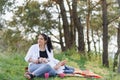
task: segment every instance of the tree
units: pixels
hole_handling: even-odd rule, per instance
[[[116,55],[115,53],[115,60],[116,59],[118,59],[118,58],[116,58],[117,56],[118,57],[119,54],[119,62],[118,67],[118,73],[120,73],[120,24],[119,22],[118,28],[118,32],[117,39],[118,49]]]
[[[5,42],[9,48],[9,49],[13,50],[13,49],[17,50],[18,46],[19,46],[23,45],[22,46],[21,48],[26,49],[23,46],[24,46],[35,41],[35,36],[40,33],[43,32],[47,33],[45,34],[50,34],[50,30],[56,27],[57,22],[55,21],[57,20],[53,20],[52,17],[51,13],[46,6],[49,6],[45,4],[47,3],[43,3],[41,4],[37,1],[31,1],[31,0],[27,2],[24,2],[24,4],[20,6],[16,5],[18,6],[15,5],[14,9],[12,10],[13,14],[13,16],[11,20],[12,21],[7,21],[8,24],[5,24],[9,27],[6,27],[6,30],[3,36],[3,40],[5,40]],[[29,42],[25,44],[24,42],[28,40],[28,39],[32,39],[33,40],[29,40]],[[23,41],[23,44],[20,45],[17,43],[20,43],[21,40],[21,44]],[[34,36],[32,35],[33,33],[34,35]],[[9,37],[7,36],[8,34],[9,36]],[[12,39],[12,43],[11,41]],[[12,38],[9,38],[10,37]]]
[[[64,47],[63,37],[62,28],[61,21],[60,12],[58,7],[56,3],[56,7],[58,11],[59,16],[58,17],[59,21],[58,22],[58,29],[59,35],[59,39],[58,39],[60,44],[62,52],[63,51],[65,51],[65,45]]]
[[[29,34],[37,34],[43,32],[49,33],[50,29],[54,28],[55,26],[53,25],[56,25],[56,21],[54,20],[52,20],[52,16],[50,12],[48,11],[46,7],[47,5],[42,3],[41,5],[38,1],[27,1],[29,2],[25,2],[24,5],[20,6],[17,7],[16,11],[14,11],[14,15],[12,21],[9,22],[9,26],[16,28],[18,30],[20,30],[21,27],[22,29],[21,33],[25,35],[23,36],[29,36]]]
[[[118,35],[117,39],[118,45],[118,50],[116,54],[118,53],[119,55],[119,60],[118,69],[118,73],[120,73],[120,23],[119,21],[118,31]],[[120,9],[120,0],[118,0],[119,7]]]
[[[90,24],[90,13],[91,15],[90,6],[90,0],[87,0],[87,7],[88,5],[87,12],[86,20],[87,32],[87,41],[88,49],[88,53],[91,51],[90,46],[89,34]]]
[[[103,66],[108,67],[109,67],[108,54],[108,25],[107,12],[107,4],[106,0],[102,0],[102,12],[103,26],[103,53],[102,58],[103,62]]]
[[[72,5],[73,9],[73,13],[71,14],[73,14],[74,26],[74,28],[75,26],[78,32],[78,51],[83,52],[85,51],[84,36],[83,31],[83,27],[81,23],[81,19],[78,17],[77,10],[77,0],[73,0],[73,4]]]
[[[1,17],[4,12],[6,7],[5,7],[7,2],[9,1],[7,0],[1,0],[0,3],[0,29],[1,31],[3,26],[2,22],[2,18]]]
[[[74,16],[72,12],[73,10],[71,5],[69,4],[74,2],[67,0],[66,0],[67,4],[68,8],[67,10],[69,11],[66,11],[66,8],[64,2],[65,0],[51,0],[57,3],[59,7],[60,12],[60,16],[58,17],[61,17],[62,21],[62,25],[60,26],[64,27],[60,30],[64,29],[63,30],[63,37],[64,35],[63,39],[64,37],[65,47],[64,45],[65,49],[65,50],[73,48],[76,44],[75,38],[76,36],[76,28],[74,24],[73,18]],[[63,43],[61,41],[62,41],[61,37],[61,33],[60,35],[60,43]],[[70,15],[70,19],[68,16]],[[62,44],[61,47],[63,46]],[[67,15],[68,13],[69,15]]]
[[[1,0],[0,3],[0,14],[3,13],[7,2],[9,1],[7,0]]]
[[[113,71],[116,71],[117,64],[118,66],[118,71],[120,74],[120,61],[118,65],[118,57],[120,53],[120,22],[117,29],[117,43],[118,49],[114,56],[113,69]]]
[[[116,67],[118,66],[118,71],[120,74],[120,59],[119,57],[119,62],[118,64],[118,59],[120,52],[120,22],[117,29],[117,43],[118,49],[114,56],[113,69],[113,71],[116,71]],[[118,3],[120,9],[120,0],[118,0]]]
[[[74,24],[74,21],[73,16],[74,18],[72,5],[71,3],[73,3],[73,1],[67,0],[66,1],[68,5],[70,17],[69,20],[70,20],[69,23],[70,27],[69,25],[70,29],[71,41],[71,46],[74,46],[75,48],[76,43],[75,38],[76,40],[76,28]]]
[[[61,12],[60,13],[62,18],[63,26],[64,35],[65,41],[65,48],[66,50],[71,48],[71,43],[72,45],[71,40],[72,39],[70,33],[69,24],[67,18],[66,12],[64,4],[64,1],[62,0],[55,0],[58,5],[59,5]]]

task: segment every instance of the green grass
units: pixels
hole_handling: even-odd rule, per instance
[[[67,64],[67,65],[72,66],[76,68],[84,69],[88,69],[104,77],[102,78],[104,79],[94,79],[90,78],[74,77],[66,77],[62,79],[63,80],[119,80],[120,78],[119,74],[114,73],[110,70],[112,69],[107,69],[101,66],[101,64],[100,57],[94,57],[90,60],[89,60],[85,57],[83,57],[76,53],[75,55],[75,53],[70,55],[66,55],[63,53],[59,54],[56,54],[55,57],[60,60],[66,59],[68,61]],[[27,65],[27,64],[24,60],[24,58],[25,54],[21,53],[0,53],[0,80],[26,80],[23,75],[24,75],[24,71],[25,73],[24,69]],[[52,77],[47,80],[61,80],[61,79],[62,78],[55,76],[57,77]],[[46,80],[43,78],[36,78],[33,80]]]
[[[17,54],[1,54],[0,57],[0,79],[5,80],[24,80],[23,76],[24,70],[24,66],[25,68],[26,64],[24,61],[23,55],[19,54],[15,53]]]

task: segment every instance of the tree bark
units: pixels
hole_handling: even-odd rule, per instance
[[[118,33],[118,47],[119,59],[118,72],[119,74],[120,72],[120,24],[119,22]],[[119,7],[120,9],[120,0],[118,0]]]
[[[72,3],[73,11],[73,15],[74,25],[77,29],[78,33],[78,51],[80,52],[84,52],[85,50],[84,44],[84,40],[83,27],[81,23],[79,16],[78,18],[77,9],[77,0],[72,0],[73,4]]]
[[[119,65],[118,62],[118,57],[120,53],[120,24],[119,22],[118,28],[117,37],[117,41],[118,49],[114,57],[113,67],[113,71],[117,71],[116,70],[115,68],[117,67],[118,64],[118,71],[120,74],[120,56],[119,59]]]
[[[109,67],[108,54],[108,26],[107,13],[107,4],[106,0],[102,0],[102,12],[103,26],[103,53],[102,57],[103,61],[103,66],[108,67]]]
[[[65,51],[65,48],[62,37],[63,37],[62,34],[61,24],[60,19],[60,15],[59,18],[59,26],[58,30],[59,28],[60,40],[61,50],[64,51]]]
[[[96,56],[97,54],[96,42],[94,39],[94,36],[93,29],[91,29],[91,35],[94,48],[95,52]]]
[[[118,34],[118,38],[117,36],[118,40],[117,38],[118,48],[118,52],[117,50],[119,57],[119,62],[118,69],[118,73],[120,73],[120,24],[119,22]]]
[[[65,50],[72,48],[71,47],[71,38],[70,34],[69,25],[67,18],[66,11],[64,5],[63,0],[57,0],[57,5],[58,3],[61,11],[61,13],[63,24],[64,35],[65,41]]]
[[[119,56],[119,62],[118,69],[118,73],[120,73],[120,54]]]
[[[119,22],[118,28],[117,37],[117,41],[118,49],[114,57],[113,67],[113,71],[116,71],[116,68],[118,64],[118,73],[120,73],[120,54],[119,56],[120,52],[120,24]],[[120,0],[118,0],[118,4],[120,8]],[[118,55],[119,57],[119,64],[118,61]]]
[[[71,8],[69,0],[66,0],[66,1],[68,5],[70,16],[70,29],[71,41],[71,46],[75,46],[76,44],[75,40],[76,38],[76,32],[75,34],[76,30],[74,24],[73,17],[72,8]]]
[[[59,17],[59,22],[58,26],[59,34],[60,42],[61,50],[64,51],[65,51],[65,48],[64,43],[62,38],[63,38],[62,28],[60,20],[61,16],[60,18],[60,12],[57,5],[56,6],[56,7],[58,11],[59,15],[58,19]]]
[[[91,13],[90,8],[90,0],[86,0],[89,1],[87,3],[88,7],[87,10],[88,8],[86,19],[87,32],[87,41],[88,49],[88,53],[91,51],[90,46],[89,34],[90,22],[90,11]]]

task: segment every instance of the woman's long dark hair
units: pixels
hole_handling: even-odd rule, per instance
[[[53,48],[52,44],[51,39],[50,37],[43,33],[41,34],[39,34],[43,36],[44,40],[48,41],[47,42],[47,47],[49,52],[51,52],[51,51]]]

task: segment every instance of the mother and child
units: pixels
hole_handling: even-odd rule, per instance
[[[40,77],[45,75],[45,73],[48,73],[50,77],[51,76],[55,76],[62,73],[73,73],[77,72],[77,73],[81,71],[79,70],[76,71],[74,68],[66,66],[65,63],[66,65],[66,60],[60,61],[54,58],[53,52],[53,48],[50,37],[43,33],[42,33],[38,35],[38,42],[37,44],[33,44],[29,49],[25,57],[25,61],[29,63],[28,66],[28,72],[27,72],[23,75],[29,80],[33,79],[35,77]]]

